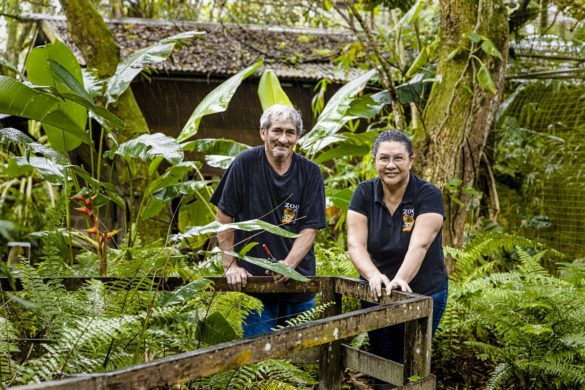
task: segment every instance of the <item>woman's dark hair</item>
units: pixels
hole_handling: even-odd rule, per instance
[[[411,139],[407,135],[400,131],[394,130],[386,130],[379,134],[376,138],[374,142],[373,149],[373,156],[376,157],[379,146],[382,142],[398,142],[404,144],[407,150],[409,157],[412,158],[413,156],[413,148]]]

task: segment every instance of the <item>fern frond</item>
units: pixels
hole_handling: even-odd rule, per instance
[[[485,388],[487,390],[494,390],[500,388],[506,384],[510,379],[512,377],[510,367],[507,363],[501,363],[496,366],[493,372],[488,381]]]

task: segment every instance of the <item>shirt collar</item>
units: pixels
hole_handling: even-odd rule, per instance
[[[402,200],[400,204],[411,203],[414,195],[416,183],[415,182],[417,178],[410,172],[409,183],[407,184],[407,188],[404,194]],[[378,205],[384,206],[384,195],[381,180],[378,176],[374,182],[374,199],[375,203],[380,204]]]

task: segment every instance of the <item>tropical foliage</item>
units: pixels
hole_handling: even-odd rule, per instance
[[[196,30],[174,36],[134,53],[119,65],[113,76],[102,80],[90,69],[82,69],[69,48],[61,42],[31,49],[23,65],[16,54],[26,43],[24,25],[16,28],[20,3],[11,0],[0,6],[9,17],[6,56],[0,56],[0,113],[28,119],[28,129],[0,128],[0,250],[9,260],[0,270],[10,283],[18,276],[25,290],[3,293],[0,314],[0,380],[7,386],[53,379],[84,372],[107,371],[239,338],[244,315],[262,307],[258,300],[239,293],[218,293],[204,276],[223,274],[219,251],[213,248],[218,230],[230,228],[290,235],[288,231],[257,220],[222,226],[214,222],[215,210],[208,200],[217,182],[202,175],[202,164],[225,169],[235,156],[250,147],[232,140],[199,138],[202,118],[224,112],[244,79],[262,73],[257,94],[263,109],[275,103],[291,104],[268,61],[258,60],[228,79],[198,103],[177,137],[155,132],[119,142],[125,123],[109,111],[133,80],[199,34]],[[443,388],[582,388],[585,353],[585,264],[519,235],[505,234],[500,225],[513,232],[515,220],[521,220],[523,230],[547,234],[555,221],[544,213],[543,198],[537,190],[557,174],[582,186],[581,173],[575,171],[580,145],[560,131],[569,121],[551,124],[554,135],[535,129],[534,117],[543,118],[535,102],[524,106],[519,114],[509,109],[525,87],[510,83],[482,160],[476,187],[465,187],[455,178],[444,185],[450,200],[468,211],[464,247],[445,249],[455,267],[451,280],[448,306],[434,344],[433,368]],[[301,140],[297,151],[319,164],[325,176],[329,227],[322,232],[315,248],[319,275],[358,276],[347,255],[344,221],[352,191],[359,182],[374,176],[370,152],[375,135],[389,127],[399,127],[417,139],[427,130],[421,114],[429,102],[430,89],[441,85],[436,69],[441,49],[439,25],[441,2],[407,1],[308,2],[213,2],[105,1],[95,2],[108,16],[148,16],[246,23],[276,22],[289,26],[346,26],[357,38],[334,60],[341,68],[358,67],[364,72],[329,96],[330,80],[319,82],[313,103],[316,124]],[[516,49],[509,68],[515,75],[537,71],[547,59],[523,56],[525,42],[548,45],[550,57],[571,59],[571,50],[584,39],[582,21],[573,25],[573,40],[554,23],[552,39],[546,26],[533,21],[538,16],[547,21],[545,4],[556,3],[553,11],[583,18],[579,8],[565,1],[509,3],[510,26]],[[316,367],[298,367],[286,361],[269,360],[189,384],[214,388],[315,388]],[[505,59],[488,36],[469,30],[443,59],[465,58],[479,88],[493,95],[499,87],[486,62]],[[67,291],[59,280],[43,281],[41,277],[94,276],[99,274],[125,278],[128,283],[106,284],[94,280],[76,291]],[[231,255],[299,281],[307,280],[290,268],[246,255],[248,247]],[[179,276],[186,283],[174,291],[160,291],[152,276]],[[166,233],[155,240],[145,236],[139,228],[164,219]],[[23,253],[5,244],[32,241],[32,267]],[[327,306],[323,305],[288,322],[293,325],[312,320]],[[51,11],[49,2],[24,2],[25,9]],[[562,82],[539,85],[565,95]],[[367,348],[366,333],[354,338],[353,346]],[[356,301],[343,300],[344,311],[358,308]],[[129,176],[128,186],[120,186],[119,175]],[[567,63],[557,62],[549,67],[563,71]],[[73,150],[84,156],[83,161],[70,158]],[[203,155],[202,160],[190,160],[193,151]]]

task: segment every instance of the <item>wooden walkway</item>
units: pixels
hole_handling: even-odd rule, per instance
[[[164,388],[271,358],[281,358],[302,353],[302,361],[306,363],[315,362],[319,364],[319,389],[341,389],[342,370],[349,368],[386,381],[404,389],[435,389],[435,377],[430,373],[431,351],[432,298],[410,293],[393,291],[391,295],[382,299],[379,306],[341,314],[341,303],[343,295],[370,301],[368,283],[354,279],[338,277],[313,277],[309,283],[288,282],[284,284],[274,284],[270,277],[254,277],[249,279],[245,292],[263,292],[270,293],[303,291],[321,293],[320,303],[334,302],[326,308],[323,318],[303,324],[276,331],[269,334],[220,344],[105,373],[83,374],[64,379],[17,387],[14,389],[141,389]],[[399,364],[353,348],[343,344],[343,340],[361,333],[399,323],[405,323],[405,364]],[[67,289],[75,290],[89,279],[99,279],[106,283],[133,283],[115,278],[65,278],[63,282]],[[178,278],[163,279],[158,277],[153,279],[157,286],[166,290],[172,290],[184,282]],[[209,277],[214,283],[216,291],[229,291],[224,277]],[[3,291],[11,289],[5,280],[1,280]],[[407,378],[418,378],[410,383]]]

